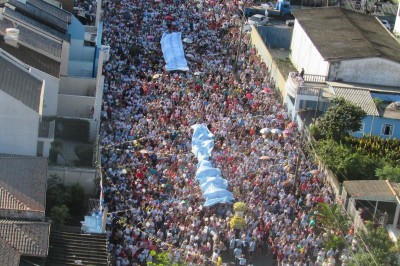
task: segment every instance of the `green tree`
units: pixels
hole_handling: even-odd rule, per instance
[[[323,116],[317,120],[317,125],[319,130],[326,138],[333,139],[336,141],[339,141],[350,135],[351,132],[359,131],[362,121],[366,115],[366,112],[362,108],[355,105],[348,101],[343,98],[335,98],[331,101],[331,105]]]
[[[379,179],[385,180],[389,180],[395,182],[400,182],[400,167],[394,167],[390,165],[386,165],[382,168],[380,168],[376,169],[375,174]]]
[[[350,265],[397,265],[396,254],[397,249],[395,244],[390,239],[386,231],[383,227],[375,227],[371,222],[366,223],[367,232],[360,231],[360,233],[357,238],[359,239],[359,243],[358,248],[353,259],[350,263]]]
[[[53,222],[52,227],[56,230],[62,229],[64,225],[70,216],[69,209],[66,205],[61,205],[59,206],[54,206],[51,210],[51,212],[50,217]]]

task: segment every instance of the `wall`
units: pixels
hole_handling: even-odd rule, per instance
[[[92,77],[93,71],[93,62],[83,61],[70,61],[69,64],[69,70],[68,74],[69,76],[84,77]]]
[[[36,156],[38,136],[39,120],[39,114],[33,110],[2,91],[0,91],[0,153],[5,153],[23,155]]]
[[[396,19],[394,26],[393,33],[394,31],[395,35],[400,36],[400,5],[399,3],[398,8]]]
[[[77,118],[90,118],[90,111],[93,106],[94,108],[95,101],[94,97],[83,96],[65,95],[60,94],[58,101],[58,116],[61,116]]]
[[[57,106],[58,102],[59,86],[60,80],[46,73],[34,68],[31,68],[31,73],[32,73],[45,81],[45,88],[44,93],[43,108],[42,115],[45,116],[56,116],[57,114]]]
[[[358,59],[341,61],[332,63],[332,64],[329,76],[329,80],[338,80],[344,82],[379,85],[380,86],[391,86],[400,87],[400,64],[383,58],[366,58],[364,59]]]
[[[399,119],[395,119],[380,117],[366,116],[368,117],[364,118],[363,123],[365,124],[363,133],[359,132],[352,134],[357,137],[362,137],[363,134],[371,134],[379,137],[385,139],[393,138],[400,139],[400,121]],[[384,124],[391,124],[394,126],[393,130],[393,134],[394,135],[390,136],[381,135],[381,131]]]
[[[281,48],[287,50],[291,49],[290,48],[292,35],[292,28],[286,27],[258,27],[257,29],[266,46],[270,49],[272,48],[275,49]]]
[[[50,166],[48,170],[48,179],[53,175],[57,175],[60,179],[64,185],[72,185],[78,182],[84,189],[86,194],[90,195],[94,195],[97,189],[97,185],[95,185],[94,181],[96,177],[96,171],[93,169],[76,168],[66,167],[58,167]]]
[[[309,74],[326,76],[328,75],[329,67],[329,63],[324,60],[316,48],[307,35],[301,27],[297,20],[296,20],[293,28],[293,32],[290,49],[291,51],[291,60],[296,69],[300,71],[303,67],[306,74]]]
[[[93,96],[94,98],[96,91],[96,83],[97,83],[96,79],[92,78],[72,77],[67,77],[64,76],[60,77],[60,88],[59,90],[60,94],[72,95],[83,96]]]
[[[275,63],[273,58],[271,54],[268,50],[263,41],[260,35],[254,26],[252,26],[251,37],[251,41],[252,45],[256,48],[258,54],[269,69],[271,76],[275,81],[275,85],[276,89],[280,90],[282,96],[286,95],[285,90],[286,76],[283,76],[279,70],[277,64]]]

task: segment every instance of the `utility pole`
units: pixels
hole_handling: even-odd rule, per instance
[[[304,132],[304,129],[302,129],[299,141],[300,143],[298,149],[299,150],[298,153],[296,163],[296,167],[294,177],[294,184],[293,186],[294,194],[297,195],[296,191],[297,189],[297,184],[299,172],[299,170],[301,162],[302,148]]]

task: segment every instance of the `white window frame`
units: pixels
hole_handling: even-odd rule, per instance
[[[394,132],[394,125],[392,124],[387,123],[383,124],[381,128],[381,132],[380,134],[384,136],[392,136]],[[384,134],[384,132],[387,126],[389,126],[390,127],[389,132],[391,134]]]

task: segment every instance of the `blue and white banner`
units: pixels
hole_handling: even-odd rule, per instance
[[[178,70],[187,71],[189,70],[186,59],[184,53],[182,41],[181,36],[181,32],[174,32],[172,33],[163,33],[161,40],[161,47],[163,54],[164,59],[166,63],[166,70],[169,71]]]

